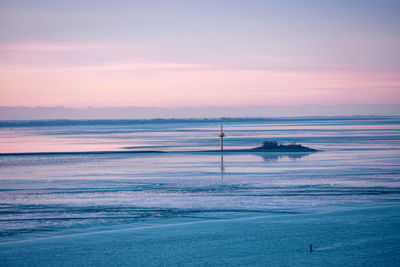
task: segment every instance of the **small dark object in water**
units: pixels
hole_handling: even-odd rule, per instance
[[[309,248],[309,252],[312,253],[313,249],[312,248],[312,244],[310,244]]]
[[[262,146],[256,147],[251,150],[256,151],[269,151],[273,152],[275,151],[298,152],[306,152],[317,151],[314,149],[303,146],[299,144],[290,144],[286,145],[280,144],[275,141],[264,141]]]

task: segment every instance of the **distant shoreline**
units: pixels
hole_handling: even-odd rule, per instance
[[[139,107],[135,106],[117,107],[94,107],[80,108],[57,106],[38,107],[16,106],[0,106],[0,117],[4,120],[33,120],[66,119],[90,120],[97,119],[155,119],[159,118],[164,119],[214,118],[241,117],[259,118],[268,116],[273,118],[292,117],[310,117],[333,116],[337,117],[352,116],[400,116],[400,104],[335,104],[331,105],[317,104],[304,104],[302,105],[262,105],[240,106],[212,106],[158,107]]]
[[[69,126],[92,125],[124,125],[147,124],[151,124],[156,123],[160,124],[181,123],[224,123],[247,122],[277,122],[284,121],[288,122],[295,121],[317,121],[325,120],[323,121],[344,120],[348,121],[359,120],[368,120],[372,119],[377,120],[396,120],[400,119],[400,116],[378,116],[373,115],[369,116],[361,115],[356,115],[354,116],[307,116],[285,117],[232,117],[206,118],[164,118],[142,119],[60,119],[18,120],[20,119],[12,120],[0,120],[0,128],[27,127],[56,126]]]

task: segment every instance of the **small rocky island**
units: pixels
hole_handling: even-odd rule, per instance
[[[261,144],[261,146],[250,149],[252,151],[258,151],[279,152],[308,152],[317,151],[317,150],[298,144],[287,144],[289,145],[280,144],[275,141],[264,141],[262,146]]]
[[[289,145],[280,144],[275,141],[264,141],[262,145],[261,146],[248,149],[229,149],[217,150],[215,151],[228,152],[314,152],[318,151],[318,150],[303,146],[304,145],[296,144],[287,144]]]

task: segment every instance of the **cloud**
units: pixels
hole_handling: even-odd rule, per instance
[[[5,51],[75,51],[86,50],[99,49],[110,48],[114,48],[117,46],[110,44],[72,44],[42,43],[20,43],[18,44],[6,44],[0,45],[0,51],[4,52]]]

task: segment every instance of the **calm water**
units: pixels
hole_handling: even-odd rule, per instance
[[[99,123],[89,125],[84,123],[64,125],[57,123],[44,126],[5,124],[0,129],[0,153],[138,150],[160,150],[173,152],[164,154],[133,154],[27,155],[0,156],[0,241],[7,241],[102,228],[145,223],[157,223],[170,219],[203,219],[264,214],[317,213],[365,207],[399,205],[400,195],[400,117],[382,117],[378,118],[280,119],[260,121],[245,120],[225,122],[225,146],[231,148],[246,148],[259,145],[265,140],[274,140],[284,143],[296,142],[323,151],[309,154],[249,153],[228,154],[212,153],[191,153],[186,151],[214,149],[218,148],[219,123],[213,121],[125,122],[109,124]]]

